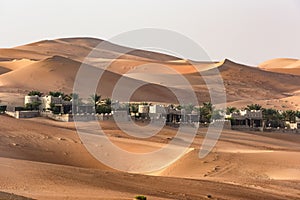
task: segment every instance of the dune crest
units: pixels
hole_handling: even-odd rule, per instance
[[[218,62],[208,61],[198,62],[177,58],[173,56],[163,54],[125,47],[98,39],[94,38],[63,38],[54,40],[46,40],[16,47],[9,49],[0,49],[0,91],[10,92],[18,88],[19,93],[26,94],[28,90],[36,89],[46,93],[50,90],[61,90],[67,93],[72,91],[76,75],[79,68],[83,62],[100,70],[105,70],[105,76],[102,81],[102,88],[98,88],[97,92],[101,93],[104,96],[110,97],[114,85],[124,74],[129,83],[124,85],[124,91],[132,83],[144,82],[148,81],[148,85],[137,92],[133,98],[138,101],[151,101],[158,102],[177,103],[173,100],[174,96],[163,87],[168,87],[168,83],[178,90],[186,90],[187,86],[175,83],[179,75],[187,79],[187,80],[194,90],[200,102],[210,101],[210,97],[203,77],[215,77],[218,68],[219,73],[223,79],[227,95],[227,101],[240,106],[245,100],[249,103],[254,103],[261,100],[261,101],[286,98],[286,94],[295,94],[294,92],[300,90],[300,77],[291,75],[300,74],[299,60],[291,59],[277,59],[265,62],[257,68],[244,65],[235,62],[228,59]],[[293,105],[287,105],[287,109],[289,108],[293,109],[297,103]],[[92,57],[85,58],[94,49]],[[149,91],[150,91],[158,95],[149,95]]]
[[[296,59],[282,58],[278,58],[276,59],[268,60],[268,61],[261,63],[258,67],[264,70],[269,71],[280,73],[283,73],[296,75],[300,75],[300,60]]]

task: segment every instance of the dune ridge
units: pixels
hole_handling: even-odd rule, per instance
[[[280,73],[291,74],[296,75],[300,75],[300,60],[296,59],[280,58],[276,58],[278,59],[274,59],[266,61],[257,66],[263,70],[270,71]]]

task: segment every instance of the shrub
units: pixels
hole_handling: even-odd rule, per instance
[[[137,200],[147,200],[147,197],[140,195],[139,195],[134,198]]]

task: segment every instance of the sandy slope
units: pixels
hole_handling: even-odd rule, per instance
[[[58,90],[68,93],[72,93],[75,78],[81,63],[61,56],[56,56],[35,62],[24,67],[22,67],[1,75],[0,80],[0,88],[2,85],[2,91],[11,91],[14,87],[24,91],[39,90],[45,93],[49,91]],[[170,102],[173,96],[167,89],[155,83],[149,84],[146,82],[143,90],[143,87],[133,95],[132,99],[137,101],[150,100],[155,101]],[[102,78],[98,84],[99,86],[97,90],[103,97],[110,97],[114,86],[121,77],[121,75],[106,70],[103,74]],[[143,83],[143,81],[125,77],[124,82],[120,87],[125,91],[136,83]],[[86,87],[90,87],[89,78],[90,74],[86,77],[86,81],[82,84],[86,84]],[[101,73],[104,71],[100,68],[94,68],[93,73]],[[157,90],[157,94],[153,92]],[[186,92],[182,90],[181,92]]]
[[[22,196],[16,195],[12,193],[10,193],[0,192],[0,200],[8,200],[6,199],[15,200],[32,200],[31,198],[27,198]]]
[[[0,62],[0,66],[8,69],[11,71],[16,70],[20,68],[25,67],[28,65],[35,63],[36,61],[31,60],[27,59],[20,59],[18,60],[6,61],[2,61]]]
[[[227,60],[218,63],[214,62],[193,62],[162,54],[123,47],[112,43],[107,43],[99,48],[95,49],[95,53],[88,59],[84,59],[102,40],[91,38],[67,38],[69,39],[46,40],[9,49],[0,49],[0,97],[4,97],[6,102],[7,94],[25,94],[31,90],[36,89],[46,93],[50,90],[60,90],[67,93],[72,91],[76,74],[82,61],[92,66],[103,69],[108,65],[97,91],[104,97],[110,97],[114,86],[123,74],[126,78],[126,84],[121,84],[122,91],[126,92],[135,83],[152,83],[138,89],[131,100],[176,103],[174,96],[167,88],[173,87],[183,95],[190,84],[197,96],[200,103],[211,100],[203,77],[214,80],[217,74],[212,74],[213,70],[218,69],[224,81],[227,95],[227,100],[230,105],[241,107],[251,103],[260,103],[268,107],[287,109],[297,109],[300,102],[296,91],[300,91],[300,76],[288,74],[269,72],[262,69],[271,66],[275,66],[277,70],[284,63],[284,70],[298,70],[298,61],[289,59],[279,59],[267,62],[261,65],[261,69],[250,67]],[[189,82],[184,84],[178,81],[177,73]],[[12,98],[7,100],[19,105],[21,100]],[[90,87],[89,76],[84,84]],[[218,90],[218,85],[212,87]],[[277,99],[286,103],[277,102]]]
[[[93,158],[85,149],[81,143],[75,131],[73,123],[56,122],[42,118],[19,120],[0,115],[0,190],[6,192],[39,199],[131,199],[138,194],[146,195],[151,199],[205,199],[208,194],[212,195],[213,199],[296,199],[300,198],[299,189],[300,139],[299,135],[294,135],[267,133],[245,133],[228,130],[223,131],[221,138],[212,152],[204,160],[197,157],[207,129],[201,129],[192,146],[195,150],[187,154],[170,166],[153,176],[149,176],[120,172],[110,169]],[[121,132],[113,122],[100,122],[111,140],[117,145],[126,150],[134,152],[143,152],[159,148],[166,143],[175,135],[176,129],[167,127],[159,134],[151,138],[144,140],[135,139]]]
[[[17,53],[16,59],[20,53],[29,51],[34,52],[38,52],[38,54],[49,57],[53,56],[58,55],[70,58],[78,61],[82,61],[92,50],[95,50],[92,57],[105,58],[111,59],[112,58],[123,58],[133,60],[153,60],[162,61],[177,60],[178,58],[160,53],[150,52],[142,50],[138,50],[122,46],[98,39],[94,38],[62,38],[64,39],[50,40],[46,40],[12,48]],[[32,55],[24,54],[23,58],[34,58],[38,59],[39,57]],[[3,55],[5,55],[5,51],[8,49],[3,50]],[[0,58],[1,56],[1,52],[0,50]],[[9,56],[13,58],[13,55]]]
[[[300,60],[295,59],[279,58],[278,59],[274,59],[266,61],[260,64],[258,67],[264,70],[269,71],[281,73],[292,74],[296,75],[300,75]]]

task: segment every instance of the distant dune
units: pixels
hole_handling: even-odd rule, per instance
[[[279,59],[274,59],[261,63],[258,67],[264,70],[269,71],[281,73],[292,74],[296,75],[300,75],[300,60],[295,59],[277,58]]]
[[[146,85],[134,93],[132,100],[173,103],[177,102],[169,87],[176,90],[183,95],[190,84],[194,89],[200,103],[211,100],[203,77],[212,78],[217,74],[212,74],[214,69],[218,69],[224,81],[228,104],[243,107],[245,103],[254,103],[258,101],[262,101],[287,98],[293,96],[298,97],[300,89],[300,76],[295,76],[299,71],[299,61],[291,59],[276,59],[263,63],[257,68],[239,64],[226,59],[221,62],[198,62],[181,59],[176,57],[158,53],[124,47],[94,38],[63,38],[65,39],[47,40],[33,43],[9,49],[0,49],[0,99],[1,93],[20,93],[24,94],[33,89],[41,90],[46,93],[51,90],[60,90],[68,93],[72,91],[77,72],[82,62],[98,70],[105,70],[97,91],[103,96],[110,97],[115,84],[124,75],[127,83],[122,86],[125,92],[133,83],[145,83]],[[296,108],[300,103],[297,98],[292,99],[293,104],[286,104],[285,108]],[[183,85],[177,81],[179,76],[175,74],[181,75],[190,83],[187,85]],[[85,57],[94,49],[92,56]],[[273,102],[270,107],[280,106]],[[102,41],[100,48],[94,48]]]

